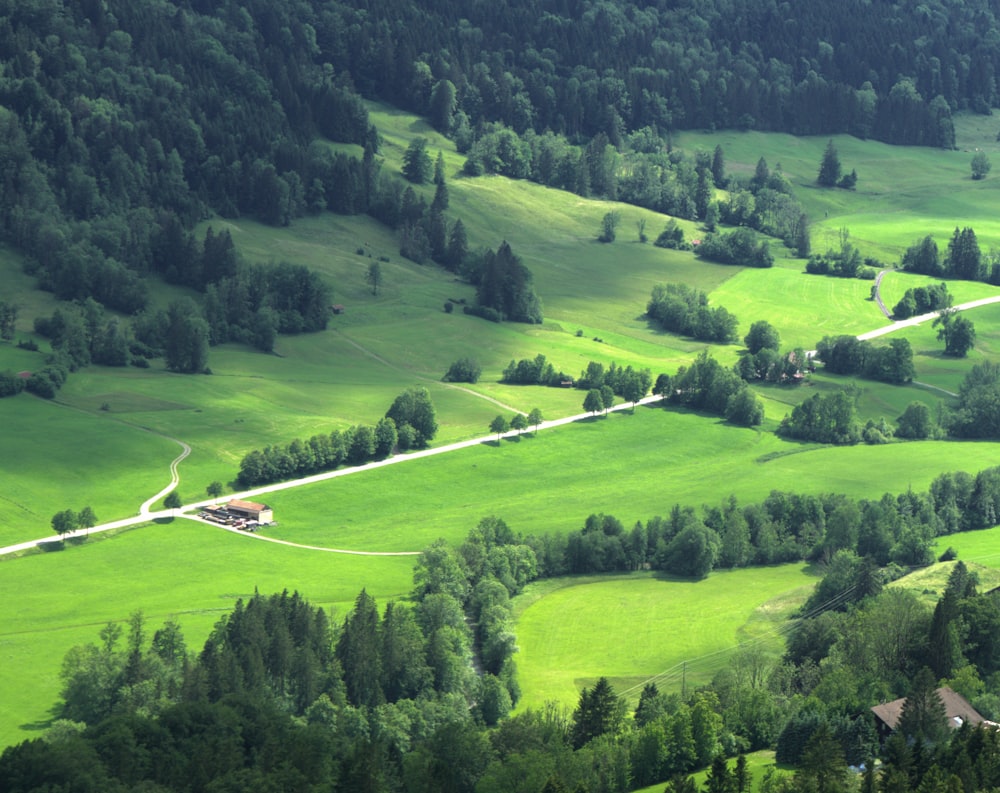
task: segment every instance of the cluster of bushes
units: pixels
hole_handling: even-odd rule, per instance
[[[280,481],[335,469],[344,463],[355,465],[390,456],[397,448],[401,451],[426,446],[436,433],[437,427],[435,412],[426,389],[418,387],[409,389],[396,398],[384,417],[373,426],[361,425],[313,436],[306,442],[296,439],[284,446],[269,446],[261,450],[254,450],[245,455],[240,464],[238,482],[244,486]]]
[[[532,286],[533,277],[530,271],[512,250],[507,242],[503,241],[496,251],[486,250],[469,275],[476,287],[477,302],[479,309],[491,309],[502,319],[539,325],[542,321],[542,304]]]
[[[704,350],[690,366],[680,368],[673,377],[662,374],[658,377],[654,392],[665,395],[668,404],[678,404],[692,409],[705,411],[722,416],[733,423],[743,426],[756,426],[762,423],[764,416],[763,403],[736,372],[721,365]]]
[[[692,249],[692,245],[684,240],[684,231],[677,223],[675,219],[671,218],[667,223],[663,231],[659,234],[654,242],[654,245],[661,248],[688,251]]]
[[[444,382],[456,382],[477,383],[482,373],[482,368],[478,361],[469,357],[465,357],[455,361],[450,365],[449,369],[443,378]]]
[[[793,408],[792,413],[784,417],[777,430],[778,435],[801,440],[842,445],[852,445],[863,441],[870,444],[887,443],[894,436],[894,431],[884,418],[877,420],[869,419],[863,426],[858,417],[856,405],[859,392],[855,390],[842,389],[830,394],[816,394]]]
[[[707,294],[684,284],[669,283],[655,286],[652,291],[650,300],[647,305],[647,315],[657,322],[667,331],[687,335],[699,340],[726,343],[736,339],[738,321],[728,310],[721,306],[713,308],[709,307]]]
[[[560,371],[556,371],[553,365],[546,360],[546,355],[539,354],[533,359],[520,359],[516,363],[513,359],[503,371],[500,382],[522,385],[531,385],[560,386],[564,383],[568,382],[573,378]]]
[[[909,288],[893,309],[893,318],[900,320],[950,307],[952,303],[952,298],[945,283],[924,287]]]
[[[912,347],[907,339],[892,339],[887,346],[876,345],[868,341],[863,341],[849,335],[841,335],[834,337],[825,337],[817,343],[816,358],[824,363],[826,369],[837,374],[854,375],[894,384],[903,384],[911,381],[915,373],[913,361]]]
[[[874,280],[877,275],[878,262],[872,259],[866,258],[863,264],[858,250],[852,245],[847,244],[841,252],[829,251],[825,254],[809,256],[806,266],[806,272],[811,274],[826,275],[845,278],[856,278],[864,280]]]
[[[15,396],[25,389],[25,378],[20,377],[17,373],[10,370],[0,371],[0,398]]]
[[[758,242],[758,237],[749,228],[740,228],[728,233],[708,233],[694,250],[697,257],[720,263],[761,268],[773,267],[774,258],[769,249],[769,242],[765,240]]]

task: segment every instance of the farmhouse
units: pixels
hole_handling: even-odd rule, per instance
[[[273,522],[273,511],[269,506],[254,502],[233,499],[227,504],[226,509],[230,515],[239,519],[254,521],[260,524],[264,524]]]
[[[948,724],[951,729],[958,729],[964,722],[969,722],[976,727],[986,720],[971,705],[965,698],[948,687],[941,687],[936,690],[937,695],[944,705]],[[901,698],[896,700],[872,707],[871,711],[875,715],[877,731],[881,737],[886,737],[897,728],[906,698]]]

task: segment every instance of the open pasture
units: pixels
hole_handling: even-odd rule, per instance
[[[170,482],[169,463],[182,452],[178,444],[152,433],[109,417],[96,421],[70,407],[46,402],[25,393],[15,398],[2,400],[3,428],[0,432],[0,457],[3,461],[0,494],[4,518],[0,523],[0,546],[49,534],[52,514],[65,509],[78,511],[89,504],[101,521],[138,514],[140,503]]]
[[[772,490],[818,493],[833,492],[872,498],[911,487],[924,490],[941,471],[962,470],[974,472],[997,463],[997,443],[917,442],[878,446],[830,447],[785,441],[768,432],[733,427],[715,417],[655,407],[639,407],[633,415],[626,411],[499,443],[487,442],[475,447],[414,462],[406,462],[266,496],[281,525],[267,530],[271,536],[312,545],[359,550],[400,551],[421,550],[440,536],[458,544],[484,515],[503,517],[515,532],[538,535],[580,529],[589,513],[613,514],[627,526],[668,512],[675,503],[716,505],[732,494],[745,503],[763,499]]]
[[[251,597],[256,589],[265,594],[296,589],[313,604],[334,610],[334,622],[340,622],[363,587],[384,607],[388,600],[404,598],[412,587],[413,557],[370,557],[323,553],[250,540],[183,519],[164,524],[148,524],[110,539],[94,539],[68,545],[61,550],[0,562],[0,601],[6,604],[0,627],[0,746],[33,737],[47,724],[59,692],[59,673],[63,656],[73,645],[97,642],[100,629],[109,621],[124,622],[135,610],[144,612],[149,636],[169,618],[181,624],[189,651],[197,652],[218,618],[230,611],[237,599]]]
[[[951,535],[946,535],[938,538],[935,547],[935,551],[940,554],[950,547],[956,551],[958,559],[968,564],[972,563],[1000,571],[1000,527],[995,527],[990,529]],[[982,589],[989,589],[998,584],[984,582]]]
[[[496,247],[505,237],[534,272],[536,287],[545,304],[546,322],[540,326],[497,324],[442,310],[446,300],[472,301],[474,289],[434,265],[418,266],[399,257],[394,233],[368,218],[331,215],[298,219],[291,228],[275,229],[249,221],[210,220],[215,229],[229,229],[242,253],[251,261],[286,260],[318,269],[333,286],[333,300],[345,306],[326,333],[280,338],[273,356],[230,345],[211,350],[211,377],[175,376],[163,371],[161,361],[148,370],[87,369],[73,375],[58,399],[80,410],[75,438],[100,433],[114,419],[191,443],[194,452],[181,466],[180,494],[187,500],[200,497],[209,481],[231,482],[245,451],[359,423],[374,423],[404,386],[423,384],[431,390],[441,427],[437,443],[477,436],[498,411],[540,407],[549,418],[579,411],[583,394],[570,390],[517,388],[497,383],[508,361],[543,354],[559,369],[574,377],[592,360],[673,372],[706,345],[653,329],[642,315],[653,285],[679,280],[710,292],[713,304],[724,305],[741,318],[740,336],[754,320],[767,319],[779,328],[785,345],[812,346],[822,333],[859,332],[885,324],[868,295],[868,283],[808,276],[775,245],[779,266],[762,272],[701,262],[690,253],[663,250],[636,242],[636,221],[645,218],[647,234],[654,237],[667,218],[643,209],[583,199],[572,194],[502,177],[467,178],[460,174],[464,158],[420,119],[374,104],[371,116],[383,135],[384,169],[395,172],[413,135],[426,135],[432,155],[442,150],[449,179],[450,217],[464,218],[472,246]],[[710,148],[722,141],[732,172],[751,167],[763,153],[774,168],[779,160],[807,202],[835,197],[846,213],[868,206],[874,216],[887,216],[884,203],[899,198],[887,185],[906,179],[908,192],[938,196],[942,171],[955,153],[897,148],[838,138],[845,167],[864,157],[861,185],[886,185],[886,193],[819,191],[809,185],[825,141],[752,133],[706,137],[685,133],[674,142],[684,148]],[[18,327],[30,331],[30,314],[51,311],[51,296],[29,291],[32,280],[19,271],[16,255],[5,252],[3,279],[26,307]],[[62,501],[86,503],[94,490],[74,487],[75,475],[51,477],[34,486],[40,504]],[[155,487],[128,489],[129,494],[153,492],[163,483],[171,454],[168,442],[166,455],[135,452],[135,465]],[[476,385],[447,386],[439,381],[451,362],[466,355],[480,360],[483,377]],[[622,215],[618,242],[608,245],[595,242],[602,214],[613,207]],[[0,451],[9,459],[26,448],[59,446],[59,437],[50,433],[46,440],[0,438]],[[11,422],[38,429],[24,395],[4,403]],[[376,297],[363,280],[368,263],[383,256],[384,286]],[[138,506],[101,498],[93,507],[106,519],[122,515]],[[152,304],[162,305],[178,290],[155,284]],[[779,398],[768,402],[768,427],[786,412]],[[67,460],[54,470],[73,465],[74,453],[61,448],[45,458]],[[864,170],[884,160],[888,174],[881,183]],[[738,344],[713,351],[724,363],[735,361]],[[930,176],[906,176],[915,161],[929,163]],[[926,381],[936,386],[956,379],[932,374]],[[831,217],[816,226],[839,229],[834,210]],[[693,223],[683,222],[689,237],[701,233]],[[431,185],[416,188],[430,200]],[[967,287],[977,295],[989,287]]]
[[[985,126],[980,116],[960,115],[956,119],[957,150],[948,151],[932,148],[895,146],[843,136],[832,137],[845,173],[855,168],[858,174],[857,191],[820,188],[815,180],[829,136],[803,137],[762,132],[679,133],[673,142],[682,149],[712,151],[717,143],[724,147],[728,172],[750,176],[762,155],[773,170],[779,162],[811,220],[813,251],[821,252],[839,245],[839,229],[847,228],[852,242],[865,254],[891,264],[897,261],[905,248],[927,234],[933,235],[942,251],[956,226],[973,226],[984,249],[1000,245],[1000,181],[995,176],[976,182],[971,179],[970,163],[975,147],[997,155],[995,124]]]
[[[802,564],[775,566],[764,571],[748,569],[713,573],[702,581],[672,580],[643,572],[626,576],[586,577],[531,584],[515,603],[518,614],[518,670],[524,696],[519,707],[539,706],[550,699],[573,708],[582,687],[592,685],[600,676],[607,676],[618,694],[634,703],[646,682],[655,682],[662,692],[680,692],[683,684],[689,691],[710,681],[715,672],[726,666],[737,647],[746,641],[779,651],[783,650],[782,626],[810,592],[816,580]]]

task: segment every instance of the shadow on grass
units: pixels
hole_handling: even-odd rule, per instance
[[[172,524],[176,519],[172,515],[167,517],[159,517],[152,520],[153,523],[159,525],[165,525]]]
[[[65,550],[66,544],[64,540],[59,540],[57,541],[43,542],[37,543],[35,547],[47,553]]]
[[[54,714],[48,719],[25,723],[18,725],[18,729],[28,732],[39,732],[47,730],[51,727],[56,719],[56,714]]]

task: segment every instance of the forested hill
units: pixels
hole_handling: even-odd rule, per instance
[[[330,153],[308,148],[318,135],[338,141],[363,144],[374,138],[361,97],[338,80],[317,42],[318,3],[294,5],[268,2],[174,3],[163,0],[0,0],[0,227],[4,237],[29,254],[40,285],[65,299],[93,297],[108,306],[132,313],[145,303],[142,273],[169,270],[172,259],[191,260],[190,252],[169,250],[179,227],[188,227],[213,211],[225,216],[250,215],[278,225],[312,207],[324,207],[335,182]]]
[[[620,147],[628,131],[660,132],[683,127],[740,127],[808,133],[846,132],[893,142],[952,146],[951,112],[965,107],[985,111],[998,101],[995,74],[1000,65],[997,16],[990,3],[931,0],[922,4],[831,0],[795,4],[761,0],[662,0],[651,2],[564,0],[421,1],[255,0],[0,0],[0,234],[26,253],[40,285],[66,300],[90,298],[130,314],[146,304],[142,275],[152,271],[201,290],[212,280],[211,274],[182,272],[194,258],[181,230],[214,213],[227,217],[250,215],[275,225],[327,208],[342,212],[368,212],[377,187],[372,156],[379,143],[360,96],[377,97],[426,115],[465,152],[500,122],[518,132],[550,130],[580,144],[593,137]],[[314,142],[319,137],[367,146],[366,170]]]
[[[951,111],[968,108],[985,112],[996,103],[996,76],[1000,63],[995,6],[989,2],[830,0],[791,3],[772,0],[517,0],[427,0],[388,0],[377,3],[332,3],[326,5],[342,18],[332,41],[320,35],[337,69],[349,69],[359,90],[434,116],[437,81],[448,80],[454,86],[458,104],[473,128],[482,120],[500,120],[521,132],[528,127],[587,138],[603,130],[616,143],[624,131],[655,125],[661,129],[741,127],[809,134],[844,132],[899,143],[952,146]]]

